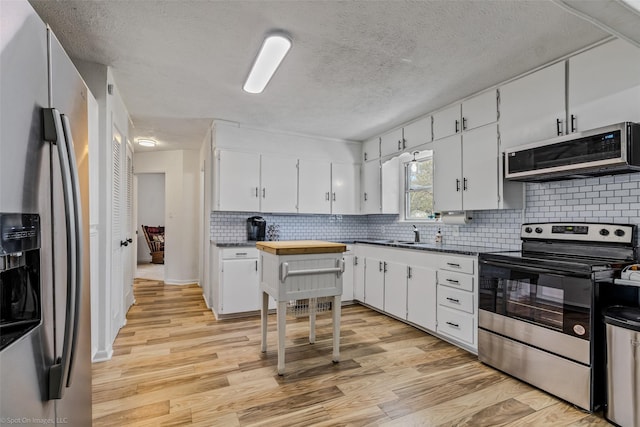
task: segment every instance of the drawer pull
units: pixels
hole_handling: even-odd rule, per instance
[[[460,268],[460,264],[448,262],[447,261],[447,265],[451,267]]]
[[[248,253],[246,252],[237,252],[236,251],[235,256],[247,256]]]
[[[447,300],[455,303],[460,304],[460,303],[459,299],[452,298],[450,297],[446,297]]]
[[[457,280],[451,279],[446,279],[447,282],[450,283],[458,285],[461,283]]]
[[[446,323],[446,324],[456,328],[459,328],[459,324],[456,324],[448,321],[444,323]]]

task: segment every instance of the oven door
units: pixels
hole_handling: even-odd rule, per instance
[[[592,280],[590,276],[578,275],[566,272],[556,272],[540,267],[533,267],[521,264],[488,259],[482,259],[480,265],[479,309],[522,321],[588,341],[590,337],[591,300],[592,296]]]

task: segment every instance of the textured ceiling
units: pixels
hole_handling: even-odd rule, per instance
[[[480,1],[247,1],[161,0],[110,1],[29,0],[45,21],[49,23],[71,57],[112,66],[115,77],[134,124],[130,137],[153,136],[160,140],[164,149],[198,149],[213,118],[249,126],[351,140],[363,140],[609,36],[607,32],[549,0],[521,1],[490,0]],[[286,30],[293,38],[293,48],[265,91],[258,96],[242,92],[242,84],[266,32],[276,29]]]

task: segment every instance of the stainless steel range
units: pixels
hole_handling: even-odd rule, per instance
[[[637,260],[636,243],[636,227],[632,225],[589,223],[533,223],[521,225],[522,251],[481,254],[479,264],[480,292],[479,307],[478,353],[481,361],[527,382],[587,410],[596,411],[604,402],[604,329],[601,319],[601,306],[606,298],[600,298],[601,284],[618,276],[623,267]]]

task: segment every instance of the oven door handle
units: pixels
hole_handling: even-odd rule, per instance
[[[539,273],[551,276],[560,277],[573,276],[577,275],[570,273],[559,273],[552,270],[546,268],[534,267],[527,266],[520,264],[516,264],[500,261],[485,260],[481,260],[479,264],[484,264],[502,268],[506,268],[519,271],[526,272],[535,273]]]

